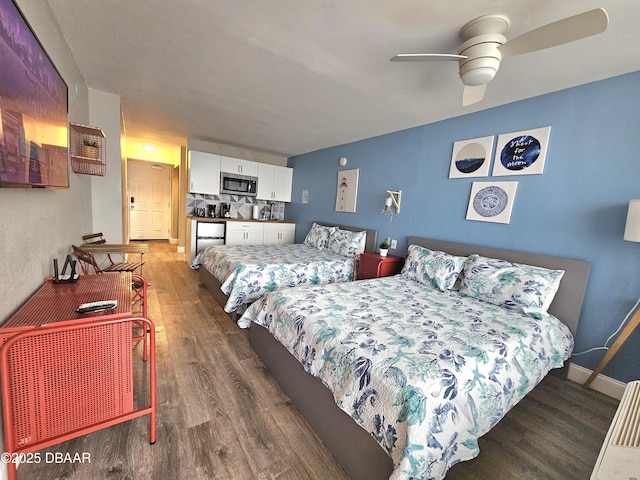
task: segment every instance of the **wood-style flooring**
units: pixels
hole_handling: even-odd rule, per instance
[[[149,317],[156,324],[158,417],[156,445],[150,445],[148,415],[41,450],[40,464],[23,464],[18,470],[18,480],[76,479],[154,479],[287,480],[328,479],[343,480],[348,478],[256,356],[248,343],[247,331],[238,329],[198,281],[198,276],[168,242],[151,242],[151,252],[145,256],[144,274],[150,284],[148,295]],[[456,465],[448,472],[447,480],[563,479],[588,480],[617,405],[618,401],[571,382],[549,376],[523,400],[490,432],[480,439],[480,455],[476,459]],[[90,463],[49,461],[64,453],[90,459]],[[136,348],[136,377],[141,384],[144,375],[139,344]]]

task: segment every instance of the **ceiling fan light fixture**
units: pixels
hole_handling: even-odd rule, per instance
[[[463,93],[463,105],[467,106],[482,100],[488,83],[493,80],[500,66],[501,60],[505,57],[527,53],[561,45],[604,32],[608,26],[608,15],[604,9],[596,9],[591,11],[565,18],[530,31],[510,40],[506,40],[505,34],[509,28],[509,18],[503,15],[493,14],[480,16],[465,24],[459,32],[459,36],[462,41],[457,55],[432,53],[410,54],[398,54],[391,61],[414,61],[457,60],[459,64],[459,75],[465,86]]]
[[[493,80],[500,66],[500,59],[492,57],[484,57],[471,60],[464,63],[460,66],[460,77],[463,83],[468,86],[474,86],[485,85]]]
[[[484,85],[490,82],[495,76],[497,71],[493,68],[489,67],[478,67],[480,68],[475,68],[461,75],[461,78],[464,84],[470,86],[475,86]]]
[[[495,76],[499,68],[502,56],[498,48],[507,40],[502,34],[493,34],[479,35],[468,40],[460,47],[460,54],[468,57],[459,61],[459,74],[464,84],[468,86],[474,86],[485,85],[491,81]]]

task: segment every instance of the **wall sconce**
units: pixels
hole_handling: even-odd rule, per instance
[[[387,196],[384,207],[381,213],[382,215],[386,215],[393,216],[393,207],[395,208],[396,214],[400,214],[401,198],[402,190],[395,191],[387,190]]]

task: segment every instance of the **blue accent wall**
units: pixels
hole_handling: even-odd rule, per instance
[[[616,329],[640,295],[640,244],[622,240],[629,200],[640,196],[640,71],[435,123],[292,157],[287,164],[294,168],[292,203],[286,207],[286,218],[298,222],[296,241],[301,243],[314,220],[379,229],[379,236],[398,239],[398,249],[389,253],[406,254],[407,236],[414,235],[587,260],[591,262],[591,271],[577,336],[575,353],[601,346]],[[552,127],[543,175],[448,179],[453,142],[547,126]],[[518,182],[510,225],[465,220],[472,181],[514,181]],[[640,327],[611,361],[603,373],[624,382],[640,378]],[[360,169],[356,213],[335,213],[337,172],[344,169]],[[380,214],[388,190],[403,190],[401,212],[391,221]],[[574,363],[593,370],[605,352],[601,350],[571,358]],[[309,190],[309,203],[302,204],[302,190]],[[344,155],[348,160],[346,167],[340,167],[337,160]]]

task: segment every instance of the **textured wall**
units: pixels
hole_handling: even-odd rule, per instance
[[[0,230],[0,321],[6,320],[38,287],[46,277],[53,275],[52,258],[64,259],[72,243],[81,241],[79,236],[91,230],[91,186],[89,177],[75,174],[70,170],[70,188],[65,190],[19,189],[0,188],[0,208],[2,223]],[[86,86],[77,68],[47,3],[40,0],[17,0],[18,4],[66,82],[69,90],[69,121],[84,124],[88,124],[88,95]]]

